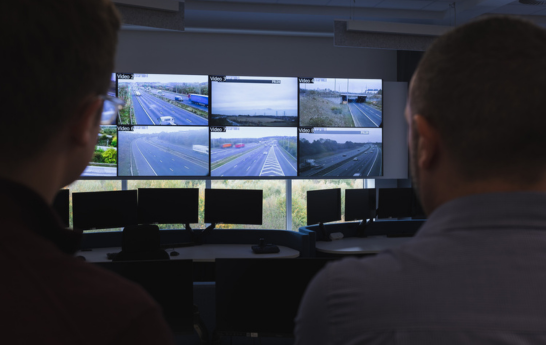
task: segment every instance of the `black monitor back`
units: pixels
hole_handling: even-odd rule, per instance
[[[293,337],[294,322],[300,302],[309,282],[324,265],[333,259],[327,258],[300,258],[295,260],[272,259],[216,259],[216,331],[223,336],[243,336],[249,333],[258,333],[258,336],[270,336]]]
[[[345,221],[356,220],[363,220],[373,218],[375,218],[376,208],[376,189],[345,189]]]
[[[415,219],[426,219],[427,217],[422,207],[421,203],[414,190],[412,190],[412,218]]]
[[[383,188],[379,190],[378,218],[391,218],[412,217],[412,195],[413,191],[412,188]]]
[[[205,223],[245,224],[261,225],[263,220],[263,190],[257,190],[221,189],[205,189]]]
[[[341,189],[326,189],[322,190],[317,190],[307,191],[307,225],[341,220]]]
[[[112,228],[123,227],[137,224],[137,190],[129,190],[127,191],[91,192],[77,193],[72,193],[73,205],[73,219],[74,227],[83,230]]]
[[[138,220],[139,224],[151,224],[155,223],[166,224],[175,224],[198,223],[199,211],[199,188],[142,188],[138,190]]]
[[[141,286],[159,305],[168,324],[175,333],[184,333],[193,332],[193,264],[192,260],[171,260],[167,261],[143,261],[109,262],[97,263],[98,266],[113,272]]]
[[[67,228],[69,225],[69,189],[61,189],[57,194],[53,202],[52,207],[58,215],[61,220]]]

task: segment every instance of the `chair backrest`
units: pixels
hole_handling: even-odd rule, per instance
[[[194,312],[193,303],[193,262],[190,260],[173,260],[169,261],[144,261],[122,262],[109,262],[97,263],[98,266],[118,274],[126,279],[138,284],[160,305],[166,320],[174,333],[193,333],[193,316]]]

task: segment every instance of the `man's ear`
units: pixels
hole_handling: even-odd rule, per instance
[[[417,150],[416,154],[418,161],[417,163],[420,169],[428,170],[432,168],[438,159],[440,152],[440,137],[436,128],[424,117],[420,115],[413,115],[413,123],[414,129],[418,134]]]
[[[89,146],[89,141],[93,141],[93,146],[97,139],[95,133],[100,125],[100,119],[103,101],[97,97],[94,97],[93,99],[82,102],[81,106],[77,108],[77,115],[75,116],[71,126],[71,135],[70,137],[73,144],[77,146]]]

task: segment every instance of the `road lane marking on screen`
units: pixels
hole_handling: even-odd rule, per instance
[[[144,111],[152,123],[155,125],[155,123],[150,116],[142,104],[139,98],[137,98],[137,100],[141,106],[141,107]],[[135,118],[136,120],[136,117]]]
[[[267,156],[259,176],[285,176],[285,175],[278,161],[278,159],[275,153],[275,152],[276,151],[271,148]]]
[[[373,123],[378,127],[380,126],[374,121],[365,113],[364,112],[364,111],[357,106],[355,105],[357,109],[358,110],[363,114]]]
[[[372,165],[367,174],[368,177],[376,161],[378,156],[378,151],[380,150],[376,150],[376,156],[373,163],[372,164]]]
[[[143,154],[141,150],[138,145],[137,141],[135,141],[135,145],[148,165],[155,175],[158,176],[158,175],[153,168],[146,158]]]

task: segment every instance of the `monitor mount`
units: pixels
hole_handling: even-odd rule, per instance
[[[367,221],[364,219],[362,220],[358,226],[357,231],[357,237],[362,237],[360,238],[367,237],[366,230],[374,221],[374,220],[375,219],[371,218]]]
[[[319,222],[319,231],[322,237],[322,240],[325,241],[331,241],[330,236],[329,238],[329,233],[326,229],[323,222]]]
[[[203,230],[199,235],[196,235],[193,239],[195,245],[201,245],[202,243],[202,239],[210,234],[214,229],[216,225],[215,223],[211,223],[208,227]]]

